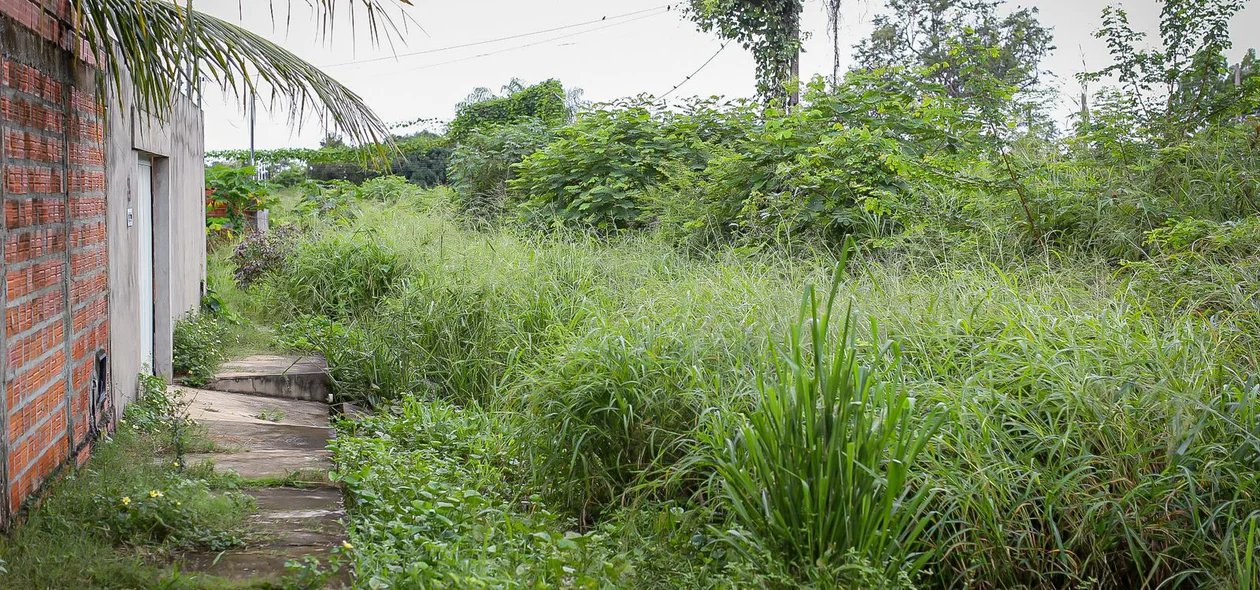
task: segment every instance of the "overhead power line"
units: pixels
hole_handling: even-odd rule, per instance
[[[632,19],[610,23],[603,26],[554,37],[512,47],[505,48],[462,58],[400,70],[399,73],[416,71],[473,60],[536,46],[560,40],[578,36],[617,26],[624,25],[664,14],[667,12],[657,12],[640,16]]]
[[[684,80],[659,97],[661,99],[666,98],[690,81],[718,57],[727,46],[729,42],[722,44],[718,50],[713,55],[691,74],[687,76]]]
[[[321,68],[329,68],[392,60],[408,57],[438,53],[518,39],[611,21],[658,11],[668,11],[672,9],[672,5],[661,5],[655,7],[612,16],[607,16],[594,20],[508,36],[462,44],[374,58],[368,58],[327,65]],[[632,19],[624,22],[632,22],[639,19]]]

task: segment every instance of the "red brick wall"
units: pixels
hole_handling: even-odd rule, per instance
[[[90,387],[96,353],[108,347],[108,281],[105,221],[104,114],[94,98],[91,71],[67,51],[77,39],[66,25],[67,0],[0,0],[0,24],[11,29],[14,46],[0,47],[0,139],[3,167],[0,184],[3,200],[4,281],[3,374],[3,462],[5,502],[0,502],[0,525],[68,462],[86,457],[91,435]]]

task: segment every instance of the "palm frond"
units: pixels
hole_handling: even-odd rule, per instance
[[[269,40],[242,27],[168,0],[71,0],[87,49],[109,65],[98,72],[100,85],[121,93],[129,77],[137,107],[158,116],[168,111],[181,86],[205,77],[234,92],[244,102],[260,95],[272,105],[286,104],[291,122],[300,123],[310,113],[326,114],[333,125],[357,144],[390,144],[388,127],[357,94],[311,64]],[[340,5],[349,13],[352,27],[355,18],[366,18],[373,44],[400,35],[397,16],[388,10],[411,0],[305,0],[315,12],[323,38],[332,33]]]

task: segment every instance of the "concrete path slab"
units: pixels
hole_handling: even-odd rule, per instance
[[[327,477],[332,464],[328,443],[336,432],[329,426],[328,386],[325,367],[320,359],[261,355],[225,365],[223,372],[204,389],[182,388],[192,418],[205,428],[215,444],[216,452],[187,455],[186,460],[191,466],[211,460],[217,473],[233,472],[256,486],[265,482],[315,487],[262,487],[245,490],[255,498],[257,510],[247,521],[246,547],[220,552],[190,553],[181,558],[181,571],[219,577],[230,581],[256,583],[292,581],[293,572],[285,564],[315,558],[325,563],[346,538],[343,523],[345,516],[341,491]],[[343,572],[324,587],[348,587],[351,580],[348,572]]]
[[[266,355],[260,355],[224,364],[214,380],[207,385],[207,389],[271,397],[322,402],[328,402],[330,392],[325,361],[318,357],[309,357]]]
[[[317,451],[325,449],[333,434],[333,430],[327,427],[316,427],[285,425],[265,423],[246,423],[227,421],[203,420],[199,423],[205,426],[209,435],[219,449],[225,452],[240,452],[266,450],[302,450]]]
[[[269,582],[280,583],[287,577],[293,576],[294,572],[286,565],[291,561],[301,563],[305,558],[312,557],[327,565],[334,548],[295,547],[241,550],[232,550],[216,553],[197,553],[184,555],[181,572],[213,576],[227,581],[255,584]],[[350,576],[348,571],[343,571],[325,583],[324,588],[350,588]],[[291,587],[286,585],[262,587]]]
[[[328,427],[329,407],[326,403],[261,397],[252,395],[181,387],[177,387],[189,404],[189,415],[195,421],[229,421],[253,424],[272,424],[314,427]]]
[[[190,465],[197,465],[208,460],[213,462],[215,471],[221,473],[233,472],[247,480],[275,480],[288,478],[296,474],[306,476],[299,479],[304,483],[323,484],[328,482],[326,473],[332,466],[331,453],[327,451],[262,450],[249,452],[229,453],[210,453],[190,454],[186,456],[186,462]]]
[[[259,512],[251,517],[252,526],[264,538],[268,547],[283,547],[306,546],[333,547],[340,544],[345,538],[341,520],[345,517],[340,490],[333,488],[265,488],[246,491],[254,496]]]

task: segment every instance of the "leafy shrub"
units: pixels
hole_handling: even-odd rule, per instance
[[[354,214],[353,204],[357,197],[358,187],[350,182],[339,180],[335,180],[321,183],[309,182],[303,186],[302,197],[294,207],[293,211],[303,217],[303,222],[309,225],[320,218],[335,220],[351,218]]]
[[[339,181],[359,184],[374,178],[390,175],[403,177],[412,184],[427,188],[444,184],[447,180],[447,162],[451,151],[446,138],[427,132],[420,132],[413,135],[393,138],[398,150],[388,162],[378,162],[379,154],[371,151],[375,146],[352,148],[341,146],[326,146],[318,150],[306,150],[294,155],[309,163],[309,178],[322,182]],[[281,155],[288,155],[292,150],[278,150]]]
[[[270,182],[275,185],[284,188],[292,188],[300,185],[307,180],[307,172],[304,166],[293,164],[287,164],[280,170],[271,176]]]
[[[917,93],[875,74],[851,74],[838,89],[829,90],[820,78],[811,83],[802,107],[787,113],[770,109],[758,118],[750,104],[693,101],[677,112],[641,99],[622,100],[589,112],[558,132],[557,140],[522,161],[509,187],[536,217],[589,228],[624,229],[665,222],[714,235],[743,234],[757,244],[777,235],[798,236],[806,242],[821,237],[834,246],[850,232],[865,236],[886,236],[925,212],[908,198],[912,184],[928,177],[947,185],[960,169],[959,151],[979,147],[978,122],[934,87],[906,82]],[[661,197],[670,192],[687,191],[676,198]]]
[[[735,180],[729,172],[719,174],[725,186],[721,189],[742,197],[741,226],[746,234],[761,241],[779,236],[823,237],[828,243],[837,244],[850,234],[873,237],[891,234],[894,220],[905,215],[901,201],[906,182],[898,173],[901,156],[895,141],[868,129],[849,130],[837,124],[829,133],[815,137],[807,133],[803,137],[775,141],[769,138],[753,145],[762,146],[736,156],[741,162],[722,161],[718,166],[730,166],[729,170],[753,170],[753,178],[764,178],[764,189],[748,192],[749,179]],[[770,136],[795,137],[795,132],[768,130]],[[733,179],[738,185],[730,186]]]
[[[231,225],[230,230],[224,227],[224,231],[240,233],[245,230],[247,213],[267,208],[269,203],[268,198],[269,194],[265,185],[257,179],[257,170],[252,167],[237,167],[217,164],[206,169],[206,187],[208,200],[215,204],[226,207],[228,221]],[[212,218],[207,218],[207,224],[211,223]]]
[[[452,184],[460,193],[460,209],[465,215],[480,219],[494,219],[503,212],[507,198],[507,184],[515,175],[513,167],[527,156],[546,146],[554,136],[554,131],[543,122],[536,120],[530,120],[525,122],[472,132],[465,137],[450,158],[450,176]]]
[[[175,323],[173,339],[173,367],[175,374],[190,386],[200,386],[212,381],[218,367],[225,359],[225,353],[227,329],[217,320],[211,316],[198,313],[180,319]]]
[[[187,412],[187,402],[181,399],[170,391],[164,379],[155,375],[143,373],[139,375],[140,389],[138,397],[125,411],[123,421],[130,431],[152,436],[168,434],[190,425],[191,421]]]
[[[285,273],[277,277],[275,283],[286,304],[297,314],[312,314],[333,317],[345,317],[353,313],[366,311],[384,297],[407,272],[406,265],[397,253],[376,236],[369,234],[348,235],[343,233],[331,233],[297,244]]]
[[[659,120],[654,118],[658,105],[633,100],[614,103],[613,108],[598,109],[580,116],[574,124],[561,129],[555,141],[527,158],[518,166],[517,177],[510,182],[510,189],[526,198],[537,216],[594,228],[615,229],[634,227],[640,223],[638,193],[663,180],[662,165],[664,160],[685,158],[688,146],[665,133]]]
[[[299,237],[299,229],[291,224],[273,228],[267,232],[253,232],[246,235],[237,246],[231,258],[235,270],[233,276],[239,286],[246,288],[267,277],[280,271]]]

